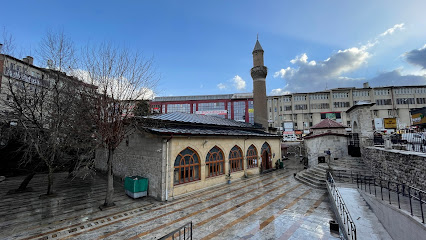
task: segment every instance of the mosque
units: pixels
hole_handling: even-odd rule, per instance
[[[269,133],[267,117],[266,81],[267,69],[264,65],[264,51],[257,39],[253,52],[253,67],[250,72],[253,79],[253,92],[254,124],[226,119],[213,116],[174,112],[160,115],[155,115],[140,119],[133,132],[119,147],[115,152],[113,167],[114,175],[121,178],[128,176],[138,175],[149,179],[148,195],[162,201],[166,201],[190,192],[234,181],[242,178],[267,172],[274,168],[276,161],[281,157],[281,137],[275,134]],[[106,154],[105,150],[98,150],[96,156],[95,165],[97,169],[105,171],[107,167]]]

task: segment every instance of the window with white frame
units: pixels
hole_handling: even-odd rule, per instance
[[[349,96],[349,92],[334,92],[333,94],[333,98],[348,98]]]

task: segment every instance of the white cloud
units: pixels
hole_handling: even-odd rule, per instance
[[[276,95],[283,95],[290,94],[290,92],[288,91],[283,90],[285,89],[278,88],[277,89],[273,89],[271,92],[271,95],[275,96]]]
[[[273,92],[285,92],[289,91],[294,92],[319,91],[327,88],[346,87],[359,85],[365,78],[352,78],[344,75],[354,72],[366,64],[372,55],[369,51],[369,49],[379,43],[380,38],[391,35],[397,30],[403,29],[404,24],[402,22],[401,24],[397,24],[380,34],[371,42],[369,41],[365,44],[358,47],[353,47],[338,51],[330,55],[327,59],[315,61],[313,60],[309,61],[307,53],[303,53],[290,60],[290,63],[295,66],[280,69],[274,73],[274,78],[280,77],[285,80],[286,86],[282,89],[274,89]]]
[[[101,93],[105,90],[110,97],[112,95],[119,99],[125,100],[130,99],[135,99],[140,100],[144,99],[147,100],[155,98],[155,93],[153,89],[146,85],[144,86],[136,86],[128,81],[128,79],[124,78],[120,80],[112,79],[105,81],[100,82],[96,79],[91,78],[89,72],[85,70],[79,69],[75,69],[71,71],[71,75],[86,83],[94,85],[98,87],[98,92]]]
[[[327,83],[329,87],[337,87],[340,81],[342,83],[347,83],[348,78],[340,75],[347,73],[349,73],[359,68],[366,63],[370,55],[367,51],[360,48],[353,47],[348,49],[338,51],[325,60],[321,61],[308,61],[308,57],[306,53],[301,54],[290,62],[297,67],[294,68],[288,67],[275,72],[274,77],[280,77],[286,80],[287,86],[283,89],[286,91],[301,91],[302,89],[309,90],[320,90],[325,89]]]
[[[245,90],[246,86],[246,84],[245,80],[244,80],[238,75],[237,75],[230,81],[234,84],[233,85],[236,89],[242,91],[240,90]]]
[[[379,35],[381,36],[392,35],[396,30],[400,29],[400,30],[404,29],[404,23],[400,23],[402,24],[396,24],[391,28],[387,29],[386,31]]]
[[[225,84],[221,83],[220,83],[216,86],[221,90],[223,90],[227,88]]]

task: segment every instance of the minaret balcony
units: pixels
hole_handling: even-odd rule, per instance
[[[266,78],[267,74],[267,67],[263,66],[256,66],[251,69],[251,75],[253,79],[262,78]]]

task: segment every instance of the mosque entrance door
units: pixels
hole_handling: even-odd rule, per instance
[[[271,164],[269,157],[269,155],[267,151],[264,151],[262,155],[262,164],[264,169],[266,170],[271,168],[272,167]]]

